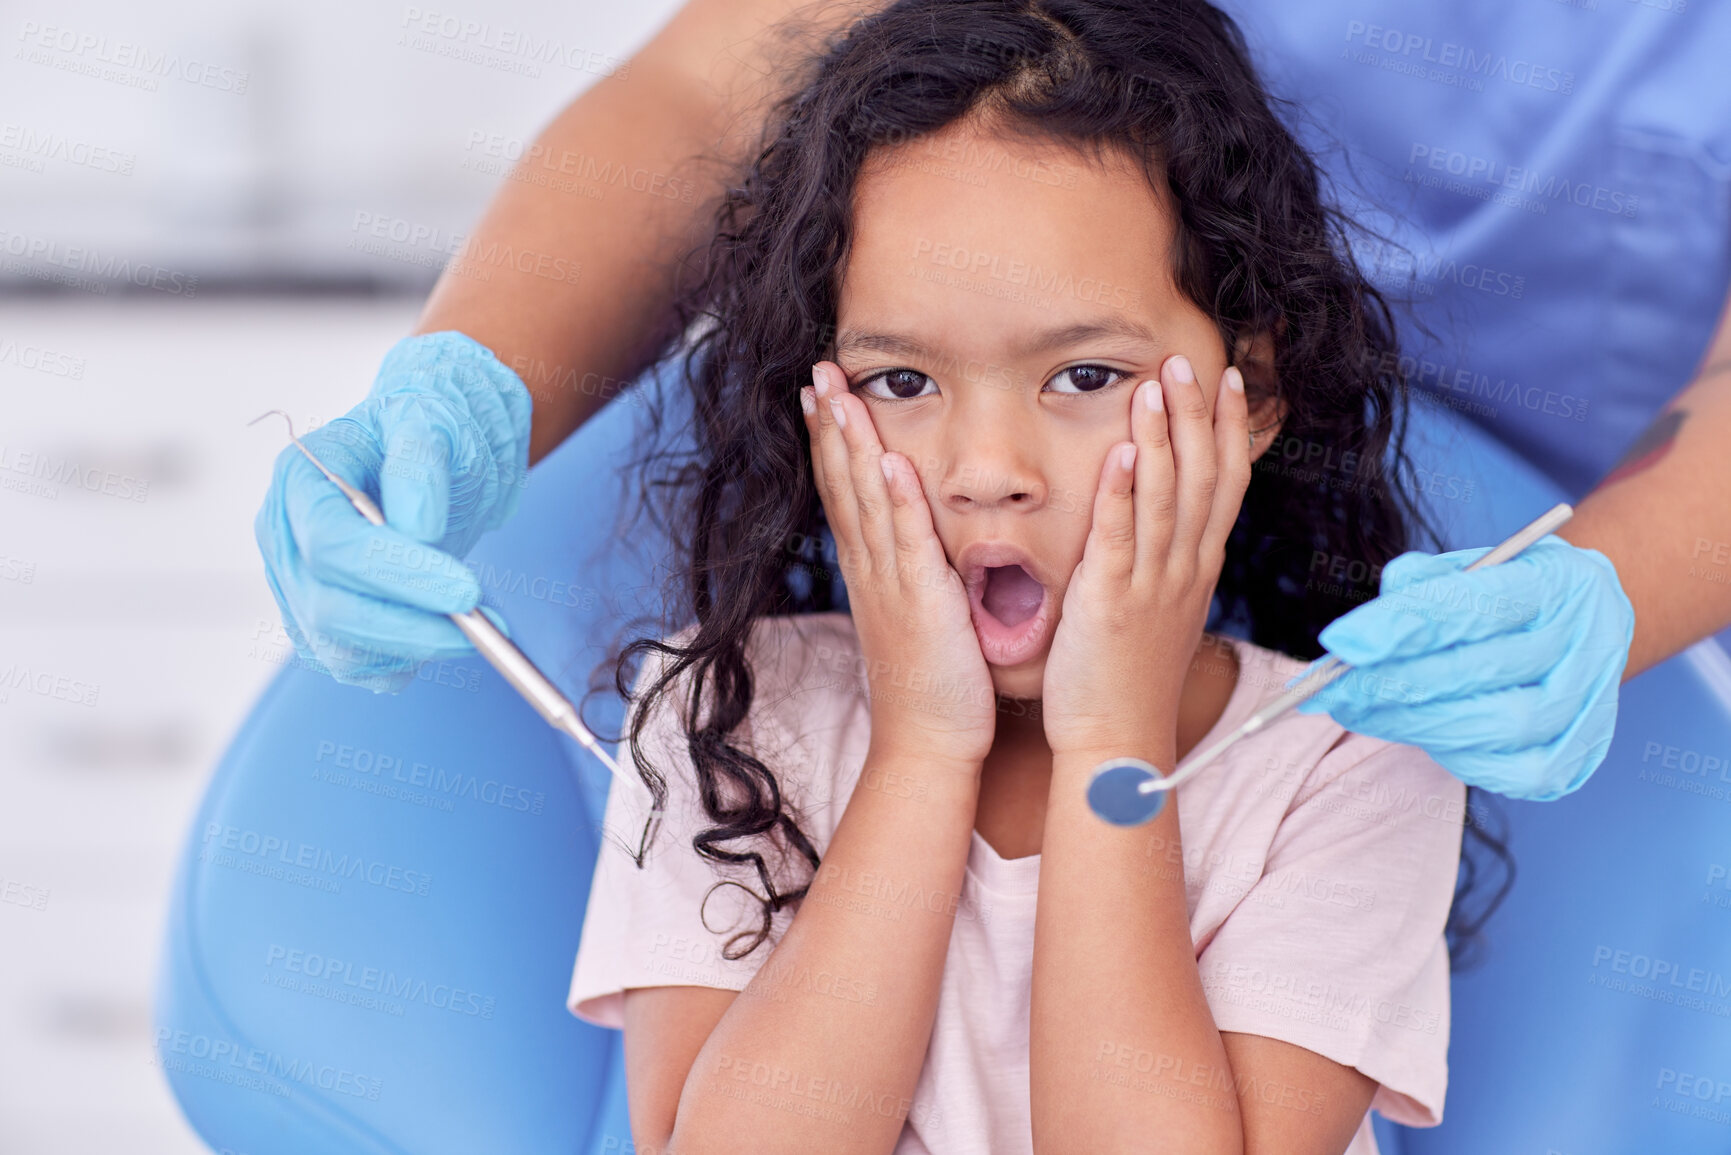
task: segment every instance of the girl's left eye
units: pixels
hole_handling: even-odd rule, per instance
[[[928,395],[926,387],[930,385],[935,393],[935,381],[927,375],[909,369],[895,369],[876,374],[859,384],[870,396],[886,399],[902,400]],[[888,390],[887,394],[873,387],[880,386]]]
[[[1055,387],[1052,391],[1062,393],[1088,393],[1100,391],[1127,375],[1123,372],[1099,365],[1078,365],[1062,370],[1049,381],[1049,388],[1067,380],[1071,388]]]

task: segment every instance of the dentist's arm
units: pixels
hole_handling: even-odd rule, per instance
[[[1305,713],[1325,711],[1352,731],[1420,747],[1466,783],[1518,798],[1553,799],[1580,787],[1603,760],[1614,734],[1619,684],[1731,624],[1731,457],[1724,448],[1731,440],[1731,302],[1727,302],[1699,370],[1560,530],[1511,562],[1468,575],[1456,571],[1483,550],[1402,555],[1383,569],[1382,596],[1333,622],[1319,637],[1327,650],[1362,668],[1299,708]]]
[[[1696,373],[1598,486],[1578,506],[1575,517],[1558,534],[1579,547],[1596,549],[1610,559],[1635,612],[1634,636],[1623,676],[1626,680],[1731,624],[1731,454],[1726,451],[1731,444],[1731,301],[1728,297],[1714,335]]]
[[[554,280],[504,263],[488,263],[488,280],[465,275],[460,263],[443,273],[415,331],[459,330],[488,348],[523,379],[534,399],[529,454],[531,464],[550,452],[643,368],[672,323],[675,261],[708,237],[716,198],[730,173],[717,159],[736,159],[757,139],[764,115],[788,79],[786,57],[881,5],[881,0],[813,4],[808,0],[691,0],[629,63],[623,74],[601,80],[570,104],[540,135],[499,190],[467,244],[468,253],[532,253],[528,267],[578,267],[574,280]],[[586,161],[643,175],[643,191],[604,181],[600,200],[574,190]],[[788,18],[801,29],[792,41],[771,26]]]

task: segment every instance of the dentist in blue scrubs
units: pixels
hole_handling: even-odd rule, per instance
[[[1619,683],[1731,623],[1731,540],[1731,329],[1726,319],[1731,237],[1731,6],[1719,0],[1539,0],[1425,4],[1372,0],[1227,0],[1272,93],[1291,102],[1292,125],[1328,169],[1344,209],[1384,235],[1357,254],[1378,285],[1414,303],[1401,335],[1412,384],[1498,438],[1558,483],[1578,506],[1570,524],[1504,567],[1458,573],[1475,552],[1403,555],[1384,569],[1381,593],[1324,630],[1322,644],[1372,675],[1356,684],[1448,687],[1420,702],[1389,701],[1347,685],[1325,708],[1348,729],[1422,747],[1467,783],[1518,798],[1553,799],[1580,787],[1604,758],[1614,727]],[[366,400],[305,440],[381,500],[389,525],[375,532],[295,453],[285,449],[255,526],[271,584],[300,653],[342,681],[382,688],[404,685],[419,661],[467,654],[470,645],[442,614],[474,608],[481,589],[461,559],[480,534],[511,517],[524,474],[639,372],[670,323],[674,255],[701,240],[721,169],[691,165],[692,154],[740,154],[781,74],[767,25],[800,9],[795,0],[691,0],[630,62],[628,74],[599,81],[553,121],[519,163],[524,176],[575,154],[660,176],[658,195],[574,197],[558,181],[506,180],[473,238],[581,264],[583,277],[562,282],[504,266],[486,283],[446,273],[413,334],[390,351]],[[1402,613],[1393,589],[1423,578],[1433,615]],[[1501,595],[1543,608],[1522,621],[1472,610]],[[394,556],[425,557],[430,543],[441,562],[389,573]],[[801,13],[828,31],[852,12]],[[377,550],[373,535],[420,550]]]

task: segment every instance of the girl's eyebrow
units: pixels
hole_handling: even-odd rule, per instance
[[[880,352],[913,357],[932,357],[934,352],[917,339],[904,335],[866,333],[853,330],[844,330],[837,338],[836,355],[857,350]]]
[[[1114,314],[1104,314],[1097,318],[1033,332],[1016,345],[1020,354],[1037,354],[1091,340],[1108,337],[1126,338],[1150,344],[1158,343],[1155,335],[1142,324],[1130,318]],[[837,338],[836,352],[838,356],[846,352],[865,350],[915,357],[934,357],[938,354],[923,342],[909,335],[889,333],[871,333],[845,329]]]
[[[1155,335],[1143,325],[1133,319],[1117,314],[1104,314],[1095,319],[1033,332],[1019,347],[1023,353],[1039,353],[1105,337],[1120,337],[1151,344],[1157,343]]]

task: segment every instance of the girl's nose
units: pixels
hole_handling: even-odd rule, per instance
[[[1042,507],[1047,501],[1047,484],[1042,474],[1028,458],[1022,443],[1006,443],[1001,435],[982,430],[976,437],[968,437],[965,430],[960,440],[966,447],[954,446],[950,459],[945,462],[940,485],[940,500],[945,507],[958,512],[995,510],[1026,511]]]

